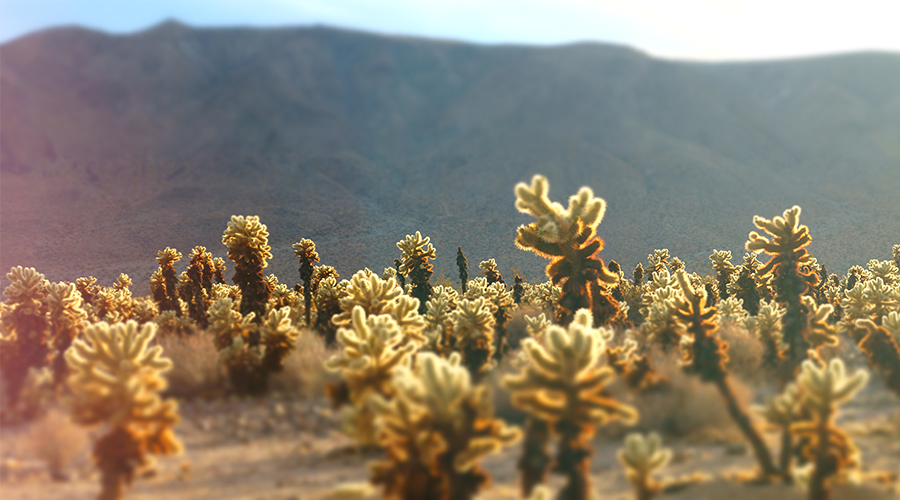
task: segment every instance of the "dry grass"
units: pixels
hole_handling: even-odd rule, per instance
[[[272,377],[269,386],[270,391],[281,393],[292,398],[299,397],[304,399],[321,398],[325,397],[325,388],[326,382],[339,380],[339,376],[328,372],[323,368],[324,361],[334,353],[325,348],[324,341],[314,330],[303,330],[296,347],[284,362],[284,369]]]
[[[171,359],[174,367],[165,374],[169,384],[166,394],[170,396],[184,399],[196,397],[211,397],[223,394],[227,384],[227,378],[223,369],[219,363],[219,356],[212,343],[212,335],[207,332],[201,332],[194,335],[186,336],[166,335],[157,337],[159,345],[163,346],[163,355]]]
[[[73,423],[68,415],[57,409],[53,408],[48,411],[45,416],[31,427],[25,438],[24,447],[25,452],[39,459],[46,465],[51,476],[55,480],[67,480],[66,467],[72,460],[85,451],[89,442],[87,429]]]

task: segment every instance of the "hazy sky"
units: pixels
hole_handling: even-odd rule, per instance
[[[552,44],[588,40],[626,44],[658,56],[702,60],[736,60],[786,57],[874,49],[900,52],[900,2],[891,0],[828,1],[823,0],[400,0],[0,0],[0,43],[45,27],[76,24],[115,33],[127,33],[144,29],[170,17],[195,26],[276,26],[322,24],[380,32],[455,39],[488,43]]]

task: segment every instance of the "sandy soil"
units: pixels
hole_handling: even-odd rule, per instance
[[[177,430],[185,445],[184,455],[159,459],[153,474],[138,479],[127,496],[132,499],[253,500],[312,500],[333,498],[333,488],[341,483],[366,481],[366,462],[379,458],[378,452],[359,452],[337,429],[337,423],[324,401],[268,399],[234,399],[181,402],[183,421]],[[3,500],[59,500],[95,498],[99,490],[98,475],[92,468],[84,445],[67,468],[68,482],[52,482],[47,465],[36,455],[36,443],[56,441],[59,448],[87,442],[76,427],[57,426],[53,428],[37,423],[3,428],[1,453],[3,458],[0,480]],[[869,390],[844,408],[841,424],[850,431],[863,454],[867,477],[860,487],[843,487],[834,498],[873,499],[900,498],[900,486],[895,482],[875,480],[876,471],[900,473],[900,399],[882,390]],[[700,444],[690,438],[666,442],[674,451],[674,460],[662,472],[661,477],[675,477],[702,471],[711,481],[662,496],[671,499],[800,499],[804,496],[797,489],[780,485],[756,486],[737,483],[734,476],[753,469],[755,461],[743,445],[734,443]],[[592,463],[593,482],[600,499],[619,500],[634,498],[615,455],[622,439],[597,438]],[[515,462],[521,450],[518,445],[482,462],[493,478],[493,484],[482,493],[480,499],[519,499]],[[772,430],[765,435],[774,451],[779,436]],[[558,487],[562,480],[552,477],[551,487]],[[379,498],[377,490],[367,498]]]

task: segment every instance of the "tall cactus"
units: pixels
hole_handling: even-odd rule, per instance
[[[618,304],[603,286],[615,284],[620,278],[606,269],[602,260],[594,256],[603,248],[603,240],[596,236],[596,229],[605,214],[606,203],[603,199],[595,197],[590,187],[582,187],[577,194],[570,197],[568,209],[546,197],[550,186],[545,176],[535,175],[530,186],[521,182],[515,186],[516,207],[519,211],[534,216],[538,221],[518,227],[515,242],[518,247],[551,259],[545,271],[554,284],[562,284],[562,294],[558,302],[562,312],[561,323],[568,324],[574,317],[575,311],[585,308],[591,310],[594,318],[594,324],[605,324],[619,313]]]

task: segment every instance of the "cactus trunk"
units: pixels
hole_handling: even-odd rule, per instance
[[[521,472],[521,484],[523,498],[528,498],[536,486],[545,483],[549,466],[552,460],[547,452],[547,445],[550,439],[549,426],[546,421],[534,416],[528,416],[525,425],[524,448],[522,456],[516,466]]]

